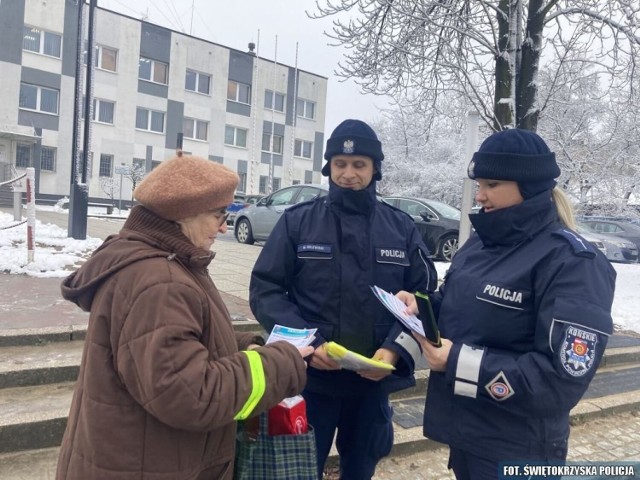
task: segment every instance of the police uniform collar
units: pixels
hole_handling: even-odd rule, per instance
[[[551,191],[547,190],[517,205],[501,209],[488,213],[483,212],[469,216],[471,222],[484,246],[503,245],[513,245],[533,237],[549,224],[557,220],[557,210],[551,196]]]

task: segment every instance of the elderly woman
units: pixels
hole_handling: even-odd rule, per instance
[[[256,414],[303,390],[306,380],[304,356],[312,354],[312,347],[298,349],[282,341],[264,347],[262,339],[249,333],[235,333],[227,310],[206,269],[215,256],[210,250],[219,232],[226,232],[226,206],[231,203],[239,178],[230,169],[205,159],[186,156],[167,160],[150,173],[133,193],[141,205],[133,208],[120,233],[108,238],[79,270],[63,281],[62,295],[90,313],[84,352],[57,467],[57,479],[174,479],[232,479],[237,420]]]
[[[503,478],[500,463],[535,461],[546,463],[565,461],[568,447],[570,410],[577,404],[594,376],[613,328],[611,315],[616,273],[602,253],[572,230],[575,224],[569,202],[554,181],[561,174],[555,157],[541,137],[528,130],[512,129],[495,133],[484,141],[470,163],[467,174],[477,182],[476,200],[482,207],[480,213],[469,216],[476,231],[455,256],[441,288],[433,297],[442,336],[442,347],[437,348],[417,334],[431,368],[425,411],[424,432],[427,437],[450,445],[450,465],[458,480]],[[416,311],[414,296],[402,291],[397,295]]]

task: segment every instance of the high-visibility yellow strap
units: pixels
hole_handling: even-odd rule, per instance
[[[253,387],[249,397],[242,409],[238,412],[234,418],[234,420],[244,420],[251,414],[263,396],[266,388],[265,376],[262,361],[257,351],[243,351],[248,357],[250,367]]]

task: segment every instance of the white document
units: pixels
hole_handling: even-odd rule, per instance
[[[315,334],[318,329],[300,329],[283,326],[276,324],[272,330],[266,342],[266,344],[272,343],[278,341],[285,341],[299,348],[310,345],[315,339]]]
[[[372,286],[371,288],[374,294],[389,311],[403,324],[412,331],[416,332],[425,337],[424,327],[423,329],[422,323],[419,318],[412,314],[405,313],[406,305],[394,295],[376,286]]]

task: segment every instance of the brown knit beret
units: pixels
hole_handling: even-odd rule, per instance
[[[168,220],[174,221],[194,216],[215,209],[225,207],[232,203],[234,198],[234,193],[239,181],[238,175],[228,168],[216,162],[193,156],[177,156],[163,162],[149,173],[137,187],[134,192],[134,197],[144,206],[156,214]]]

